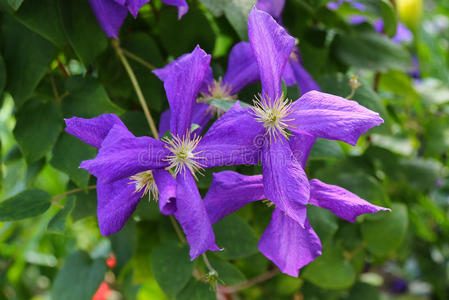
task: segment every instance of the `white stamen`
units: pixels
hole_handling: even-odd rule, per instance
[[[275,100],[276,101],[271,101],[271,99],[262,97],[259,93],[259,95],[253,102],[252,113],[255,117],[258,122],[263,123],[266,130],[266,134],[268,134],[270,138],[270,143],[273,138],[276,143],[276,138],[282,136],[288,139],[290,134],[287,129],[293,125],[287,123],[294,120],[287,118],[290,114],[294,112],[291,101],[287,99],[282,95]]]
[[[153,175],[151,170],[147,171],[145,171],[132,176],[129,179],[132,181],[128,183],[131,184],[135,184],[135,193],[139,192],[144,191],[142,196],[145,196],[147,194],[151,195],[153,199],[158,200],[158,189],[155,183]]]
[[[195,159],[206,159],[197,155],[203,151],[195,152],[194,151],[201,139],[201,137],[199,136],[190,137],[190,132],[189,132],[181,138],[177,136],[173,136],[172,139],[166,137],[162,139],[166,144],[166,148],[172,152],[172,155],[167,156],[164,160],[169,162],[170,164],[168,168],[170,169],[174,168],[174,175],[177,176],[181,171],[185,171],[187,167],[190,170],[195,178],[197,180],[196,172],[202,174],[203,166]]]

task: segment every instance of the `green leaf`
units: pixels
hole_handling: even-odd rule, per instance
[[[391,208],[392,212],[383,212],[377,213],[374,220],[366,220],[361,225],[361,230],[364,242],[365,242],[368,250],[376,256],[383,257],[396,250],[402,242],[406,234],[408,225],[408,215],[406,206],[404,204],[394,203]]]
[[[403,180],[407,185],[419,190],[424,190],[432,188],[436,183],[440,176],[442,166],[440,162],[435,160],[427,159],[414,158],[412,159],[404,159],[400,161],[399,166],[402,172],[401,172],[404,177]]]
[[[381,99],[377,93],[373,91],[369,84],[366,81],[359,79],[361,85],[356,91],[354,95],[351,100],[358,102],[359,104],[380,114],[383,119],[387,121],[388,115],[383,104],[382,103]],[[324,76],[319,79],[319,85],[323,92],[329,93],[343,97],[347,97],[351,93],[350,80],[350,76],[343,74],[339,73]],[[377,129],[372,130],[380,130],[382,126]]]
[[[343,158],[344,154],[338,142],[331,140],[324,139],[318,138],[312,148],[309,157],[309,159],[320,159],[339,158]]]
[[[323,255],[319,257],[309,265],[303,274],[304,278],[318,286],[325,289],[343,289],[349,287],[354,283],[356,275],[354,270],[351,264],[345,260],[342,249],[336,246],[332,247],[329,246],[323,249]]]
[[[227,259],[243,258],[251,255],[257,252],[257,246],[258,240],[247,222],[237,215],[235,213],[224,218],[214,225],[214,230],[216,237],[216,242],[219,247],[225,249],[217,254],[217,256]]]
[[[119,114],[123,112],[123,110],[112,102],[109,98],[105,90],[98,80],[92,77],[71,76],[66,83],[66,88],[69,94],[62,103],[64,117],[72,117],[74,116],[88,118],[96,117],[101,114],[108,113],[112,113]]]
[[[361,300],[359,299],[368,300],[377,300],[381,299],[380,294],[379,288],[375,286],[362,282],[357,282],[352,288],[347,298],[344,299],[349,300]]]
[[[206,102],[213,106],[221,110],[226,112],[227,111],[233,107],[237,101],[239,101],[240,106],[243,107],[250,107],[250,105],[244,102],[238,100],[235,100],[223,99],[214,98]]]
[[[390,69],[407,70],[411,64],[411,59],[409,53],[401,46],[394,43],[384,36],[373,31],[359,30],[351,33],[340,34],[336,35],[332,45],[334,53],[339,60],[345,64],[352,67],[366,69],[370,69],[374,71],[386,71]]]
[[[195,279],[191,279],[193,280],[190,280],[187,286],[176,296],[176,300],[216,300],[216,294],[210,285],[207,284],[202,282]]]
[[[50,206],[50,195],[43,190],[35,189],[31,189],[20,193],[12,197],[0,202],[0,221],[14,221],[37,216],[42,214],[47,211]]]
[[[14,135],[25,158],[28,164],[30,164],[42,158],[52,147],[56,141],[59,134],[62,128],[62,117],[60,109],[57,105],[51,102],[44,103],[37,99],[33,99],[26,104],[16,115],[17,121],[16,127],[14,129]]]
[[[67,174],[79,187],[84,188],[88,187],[89,174],[86,170],[79,168],[81,162],[88,159],[94,158],[96,153],[96,149],[80,140],[66,133],[62,133],[53,150],[52,158],[50,163],[57,169]]]
[[[42,0],[38,1],[25,1],[18,12],[15,15],[16,19],[30,30],[38,34],[60,48],[61,48],[66,44],[66,40],[63,29],[62,23],[60,19],[57,4],[57,0]]]
[[[30,98],[38,84],[45,74],[51,62],[56,55],[56,49],[51,43],[37,34],[31,31],[11,18],[4,15],[2,43],[5,45],[3,55],[4,60],[6,64],[7,74],[8,79],[6,88],[12,95],[17,106],[21,106],[24,102]]]
[[[15,10],[15,11],[19,9],[22,4],[24,0],[1,0],[7,3],[6,4],[14,10]]]
[[[161,10],[159,27],[160,33],[159,37],[161,40],[162,44],[170,54],[177,57],[185,53],[191,52],[197,44],[208,53],[212,53],[215,43],[216,36],[209,22],[201,10],[191,8],[188,13],[181,20],[177,21],[177,13],[173,10]]]
[[[47,227],[47,231],[54,233],[64,233],[68,216],[72,210],[74,205],[75,198],[69,196],[65,204],[64,208],[59,211],[52,219],[49,223]]]
[[[83,299],[92,299],[93,296],[104,278],[107,268],[103,258],[92,260],[86,252],[78,251],[68,257],[60,271],[58,272],[51,291],[52,299],[76,300]]]
[[[97,56],[107,48],[108,43],[107,38],[97,21],[90,6],[87,1],[67,0],[58,0],[57,6],[58,6],[63,25],[64,32],[74,51],[79,58],[84,66],[89,66],[95,58]]]
[[[118,274],[126,264],[131,258],[133,254],[136,247],[137,241],[137,235],[136,226],[134,221],[130,220],[125,225],[120,231],[110,236],[111,245],[112,251],[115,255],[116,259],[116,265],[114,269]]]
[[[381,0],[380,3],[383,22],[383,31],[387,36],[391,38],[395,36],[397,29],[397,18],[394,7],[393,7],[392,3],[388,0]]]
[[[0,95],[1,95],[6,84],[6,69],[4,61],[2,56],[0,54]]]
[[[188,247],[187,245],[180,247],[175,241],[168,241],[154,248],[151,256],[152,268],[155,278],[161,288],[168,296],[173,297],[179,293],[184,288],[191,277],[195,265],[190,260]]]
[[[73,195],[76,197],[75,206],[71,213],[71,217],[74,222],[90,216],[96,216],[97,206],[97,193],[96,189],[90,189],[86,192],[80,192]],[[67,190],[69,190],[77,188],[73,182],[70,182],[68,186],[67,185]]]
[[[218,278],[219,282],[228,285],[234,285],[239,284],[245,282],[246,279],[243,273],[236,267],[232,264],[226,261],[215,256],[210,255],[208,258],[210,262],[213,267],[218,273],[219,277]]]
[[[334,214],[328,210],[318,207],[312,206],[308,206],[307,211],[307,216],[317,234],[320,238],[322,242],[326,242],[331,240],[333,236],[336,232],[338,228],[337,220]]]
[[[247,40],[248,34],[248,15],[253,7],[256,5],[256,0],[225,0],[224,13],[229,22],[234,28],[241,40]]]

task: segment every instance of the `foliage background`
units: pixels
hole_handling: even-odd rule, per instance
[[[110,299],[215,299],[215,294],[209,285],[194,278],[191,271],[206,272],[203,261],[188,262],[186,246],[179,243],[169,219],[160,214],[154,201],[142,200],[132,219],[120,233],[102,238],[97,227],[95,179],[78,167],[80,162],[95,156],[95,149],[63,132],[63,118],[75,116],[89,118],[104,113],[117,113],[136,136],[149,135],[149,130],[130,81],[111,44],[97,23],[87,0],[0,0],[0,138],[1,142],[0,211],[0,299],[91,299],[101,282],[106,279],[112,289]],[[301,271],[299,279],[280,274],[263,283],[239,291],[240,299],[449,299],[449,193],[448,166],[449,134],[449,3],[444,0],[425,0],[422,12],[401,11],[402,20],[414,31],[414,41],[406,45],[397,45],[367,24],[352,26],[347,19],[348,14],[361,14],[346,3],[336,12],[327,9],[325,0],[287,0],[282,20],[289,32],[298,39],[305,66],[324,90],[344,97],[350,94],[349,77],[357,74],[362,84],[353,99],[382,115],[386,124],[369,131],[354,148],[339,142],[319,140],[313,149],[307,169],[308,176],[344,187],[375,204],[393,208],[391,213],[360,217],[355,225],[339,220],[326,210],[309,208],[310,219],[323,243],[323,255]],[[241,0],[191,0],[189,12],[178,22],[176,9],[154,0],[140,11],[137,19],[128,18],[120,32],[120,47],[158,68],[198,45],[213,55],[212,66],[217,77],[224,73],[230,48],[238,41],[247,39],[246,15],[254,2]],[[207,255],[220,275],[219,285],[237,285],[274,267],[257,250],[257,241],[270,219],[271,211],[265,205],[254,203],[221,221],[214,227],[218,242],[225,251]],[[147,66],[129,58],[155,120],[168,106],[162,84]],[[364,13],[369,19],[383,18],[388,30],[396,23],[396,12],[385,10],[379,0],[363,0],[370,9]],[[239,93],[239,100],[249,102],[260,87],[257,83]],[[215,168],[199,180],[200,192],[206,192]],[[228,168],[247,174],[260,174],[261,166]],[[411,76],[411,57],[418,59],[420,75]],[[110,269],[105,261],[113,251],[117,263]],[[290,98],[296,99],[300,92],[294,87],[288,90]]]

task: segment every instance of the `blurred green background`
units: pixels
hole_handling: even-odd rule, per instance
[[[297,38],[305,66],[324,91],[345,97],[351,93],[349,81],[355,74],[361,84],[352,99],[381,114],[386,124],[369,131],[354,147],[335,141],[317,140],[306,170],[309,176],[344,187],[372,203],[391,208],[393,212],[359,217],[355,225],[338,219],[330,212],[310,206],[309,217],[323,244],[323,255],[302,270],[299,278],[277,275],[263,282],[227,295],[225,299],[362,299],[366,300],[389,299],[413,300],[424,299],[449,299],[449,178],[448,173],[449,131],[449,2],[445,0],[364,0],[367,10],[362,13],[346,2],[336,11],[328,9],[325,0],[287,0],[282,20],[290,34]],[[97,226],[95,179],[77,166],[81,161],[94,157],[96,150],[64,132],[63,118],[75,116],[89,118],[105,113],[117,113],[135,135],[149,135],[149,129],[129,79],[108,39],[98,25],[87,0],[0,0],[0,139],[1,143],[0,206],[0,299],[77,300],[92,299],[102,282],[107,282],[97,299],[216,299],[214,288],[192,275],[192,270],[201,279],[206,270],[202,259],[189,263],[187,246],[179,244],[169,219],[159,213],[157,203],[143,199],[123,230],[109,237],[102,237]],[[141,60],[129,59],[155,120],[168,106],[162,84],[151,72],[151,67],[161,67],[198,44],[212,55],[212,66],[217,79],[225,71],[230,48],[241,40],[247,40],[247,14],[255,1],[237,0],[191,0],[189,12],[178,22],[176,8],[154,0],[140,10],[138,19],[128,17],[120,32],[121,47]],[[257,249],[257,241],[270,220],[271,210],[261,203],[254,203],[214,225],[218,243],[225,251],[207,255],[219,274],[218,285],[235,286],[269,271],[274,267]],[[391,41],[399,20],[414,33],[411,41],[399,44]],[[250,103],[261,85],[255,83],[239,93],[239,100]],[[209,187],[212,173],[225,168],[208,169],[198,184],[203,195]],[[247,174],[260,174],[261,166],[241,166],[228,168]],[[352,15],[365,15],[367,22],[357,25],[349,22]],[[378,19],[385,21],[384,33],[378,33],[371,24]],[[301,92],[294,86],[288,89],[289,98],[297,99]]]

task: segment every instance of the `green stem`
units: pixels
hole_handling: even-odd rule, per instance
[[[72,194],[80,192],[85,191],[86,189],[79,188],[77,189],[70,190],[58,195],[53,196],[51,199],[51,203],[61,208],[63,208],[63,206],[57,201],[60,199]],[[96,189],[96,185],[91,185],[93,186],[88,186],[86,190]]]
[[[156,69],[157,68],[145,60],[138,56],[130,52],[125,49],[121,48],[122,51],[124,55],[125,55],[149,69],[152,70]]]
[[[139,84],[135,75],[128,61],[125,56],[123,51],[119,45],[119,41],[113,38],[112,44],[126,71],[131,81],[138,98],[143,110],[148,123],[152,133],[155,138],[159,139],[158,131],[154,121],[151,116],[150,111],[146,102]]]
[[[170,215],[169,217],[172,224],[175,230],[178,237],[182,243],[186,243],[186,240],[181,230],[178,225],[177,221],[176,220],[173,216],[174,215]]]

